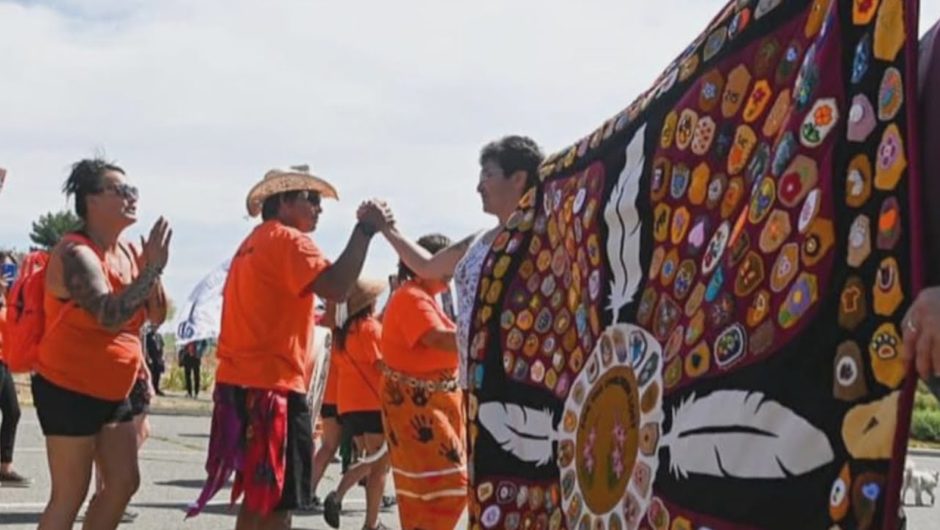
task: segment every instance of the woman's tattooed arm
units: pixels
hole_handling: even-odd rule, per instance
[[[118,331],[148,300],[153,288],[160,276],[160,270],[146,265],[135,280],[118,294],[112,292],[102,269],[100,261],[93,251],[86,246],[72,244],[63,249],[62,256],[64,284],[72,300],[95,317],[98,323],[112,331]]]

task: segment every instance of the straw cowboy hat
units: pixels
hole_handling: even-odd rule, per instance
[[[385,282],[380,280],[365,278],[360,278],[356,282],[346,303],[346,309],[347,315],[354,315],[369,306],[374,304],[378,298],[385,290],[387,286]]]
[[[287,170],[272,169],[266,173],[263,179],[252,188],[247,197],[246,204],[249,215],[254,218],[261,213],[263,203],[267,198],[280,193],[305,190],[317,192],[323,198],[338,199],[337,191],[330,183],[310,173],[309,166],[293,166]]]

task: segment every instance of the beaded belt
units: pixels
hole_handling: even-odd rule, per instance
[[[436,381],[431,381],[414,377],[394,370],[383,363],[379,367],[380,371],[393,382],[405,384],[413,388],[419,388],[431,392],[452,392],[459,389],[458,379],[454,378],[446,378]]]

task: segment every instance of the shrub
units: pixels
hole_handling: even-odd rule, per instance
[[[914,403],[914,410],[922,411],[939,410],[936,398],[931,395],[918,392],[915,396]]]
[[[940,442],[940,410],[915,410],[913,414],[911,429],[912,437],[917,440],[926,441]]]
[[[167,355],[165,359],[166,365],[166,370],[161,378],[161,388],[165,390],[178,391],[186,391],[184,372],[177,359],[175,354],[172,355]],[[200,387],[201,391],[210,391],[214,385],[214,378],[217,362],[215,355],[215,348],[211,347],[203,357],[200,369]]]
[[[940,410],[940,403],[937,399],[927,388],[921,381],[918,385],[914,402],[914,410]]]

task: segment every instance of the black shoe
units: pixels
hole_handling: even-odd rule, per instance
[[[4,473],[0,472],[0,486],[5,487],[22,488],[26,488],[33,484],[31,480],[14,471]]]
[[[336,499],[336,492],[331,492],[326,497],[323,503],[323,513],[324,519],[331,528],[338,529],[340,526],[340,516],[342,509],[342,503]]]
[[[314,495],[303,507],[302,510],[308,512],[315,514],[323,514],[323,502],[318,496]]]
[[[395,496],[383,496],[381,500],[380,509],[383,511],[389,511],[397,504],[397,500]]]

